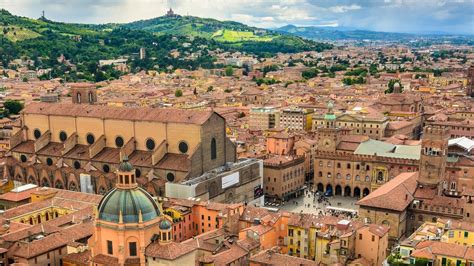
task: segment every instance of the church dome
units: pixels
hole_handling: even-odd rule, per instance
[[[151,195],[141,188],[137,187],[132,189],[124,189],[116,188],[107,193],[101,201],[98,208],[99,215],[99,219],[105,221],[119,223],[120,216],[120,212],[122,213],[123,223],[139,223],[139,213],[141,212],[143,223],[157,218],[160,214],[158,207]]]
[[[169,230],[171,228],[171,224],[168,220],[164,219],[159,223],[159,228],[162,230]]]

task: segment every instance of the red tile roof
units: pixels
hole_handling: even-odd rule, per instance
[[[171,243],[160,244],[159,242],[153,242],[146,247],[145,252],[146,256],[168,260],[174,260],[182,256],[190,253],[196,250],[194,246],[182,243],[171,242]]]
[[[31,103],[24,108],[22,112],[28,114],[38,114],[64,116],[81,117],[89,117],[109,119],[145,121],[164,122],[194,124],[204,124],[211,116],[215,112],[208,110],[204,111],[167,109],[153,108],[124,108],[96,105],[86,105],[63,103]]]
[[[404,173],[400,174],[379,188],[372,192],[367,196],[355,203],[363,207],[371,207],[385,209],[390,210],[401,211],[405,210],[414,198],[414,194],[417,187],[417,183],[416,179],[419,174],[416,172],[412,172],[408,173]]]

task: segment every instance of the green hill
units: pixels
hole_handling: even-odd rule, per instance
[[[188,16],[163,16],[151,19],[143,20],[121,25],[126,28],[151,32],[157,35],[167,34],[193,36],[214,40],[227,45],[232,48],[241,49],[248,52],[259,53],[265,52],[269,53],[282,52],[297,52],[311,50],[315,50],[319,51],[330,48],[330,45],[307,40],[293,35],[248,26],[244,24],[232,21],[221,21],[213,19]]]
[[[329,44],[319,43],[294,36],[247,26],[241,23],[191,17],[162,17],[125,24],[106,24],[102,25],[65,23],[51,21],[45,18],[34,19],[12,15],[4,9],[0,9],[0,65],[6,67],[14,59],[26,57],[35,61],[35,65],[31,69],[52,68],[50,78],[61,77],[69,80],[93,80],[98,81],[111,78],[116,78],[122,74],[110,67],[100,68],[96,65],[99,60],[123,57],[129,58],[129,65],[132,71],[155,69],[161,71],[178,68],[195,69],[200,67],[213,68],[216,60],[209,51],[220,49],[226,51],[240,51],[263,55],[285,52],[296,52],[312,50],[320,51],[331,47]],[[146,60],[136,59],[140,48],[146,48]],[[57,58],[64,54],[69,63],[58,62]],[[171,56],[171,51],[178,52],[179,57]]]

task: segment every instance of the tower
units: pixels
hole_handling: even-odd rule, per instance
[[[84,83],[78,83],[71,85],[70,93],[72,97],[72,102],[76,104],[93,104],[97,102],[97,89],[95,85],[94,84]]]
[[[318,131],[318,150],[327,151],[336,151],[337,146],[340,141],[340,136],[346,134],[346,131],[336,127],[336,116],[333,111],[334,105],[330,100],[327,105],[328,110],[324,117],[325,122],[324,125],[317,129]]]
[[[99,203],[93,237],[89,238],[89,245],[91,248],[92,261],[96,264],[102,264],[100,258],[107,257],[116,260],[118,265],[127,265],[131,261],[139,262],[135,265],[145,265],[145,256],[144,251],[154,238],[159,237],[162,230],[159,226],[164,218],[160,211],[156,202],[148,193],[137,185],[134,167],[130,163],[125,155],[117,171],[117,182],[115,188],[108,192]],[[168,227],[167,236],[170,236],[171,225]]]
[[[474,90],[474,65],[472,65],[468,68],[467,73],[468,71],[467,76],[468,82],[466,90],[466,94],[467,96],[471,96]]]
[[[448,149],[449,129],[441,126],[425,126],[421,146],[421,151],[420,160],[418,182],[421,185],[432,188],[438,188],[438,191],[441,192],[440,184],[445,179],[446,163]]]
[[[139,51],[139,56],[140,60],[142,60],[146,58],[146,51],[144,47],[141,47]]]

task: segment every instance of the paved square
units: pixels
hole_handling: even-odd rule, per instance
[[[324,202],[318,203],[318,196],[316,196],[312,193],[305,192],[304,194],[299,196],[299,197],[280,204],[277,206],[274,204],[268,204],[264,206],[268,207],[279,208],[279,209],[297,213],[303,212],[304,213],[318,214],[321,210],[324,215],[325,213],[326,207],[330,206],[333,207],[347,209],[351,210],[358,211],[358,206],[354,204],[356,203],[358,199],[354,197],[334,196],[326,198],[329,202]]]

